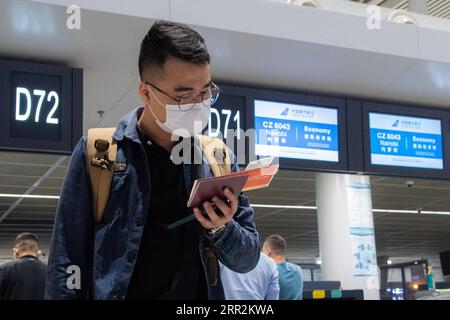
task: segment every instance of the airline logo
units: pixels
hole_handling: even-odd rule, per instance
[[[286,108],[286,109],[282,111],[280,115],[283,116],[287,116],[289,112],[289,108]]]
[[[437,119],[427,118],[421,118],[377,113],[369,113],[370,129],[377,129],[398,131],[415,133],[428,134],[432,134],[441,135],[441,120]]]
[[[255,117],[295,121],[302,121],[315,123],[337,125],[337,110],[335,109],[304,105],[298,105],[294,104],[260,100],[255,100]]]
[[[402,121],[396,120],[400,123],[396,126],[400,126],[401,128],[408,129],[421,129],[421,122],[416,120],[400,120]]]

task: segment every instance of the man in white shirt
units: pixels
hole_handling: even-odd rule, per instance
[[[221,264],[221,277],[226,300],[278,300],[279,296],[278,270],[275,262],[265,254],[261,252],[259,261],[256,267],[251,271],[247,273],[239,273],[232,271]]]

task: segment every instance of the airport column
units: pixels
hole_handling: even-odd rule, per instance
[[[347,290],[364,289],[364,298],[368,300],[379,300],[379,280],[374,233],[370,180],[368,176],[344,174],[318,173],[316,177],[316,199],[318,215],[318,225],[322,277],[323,281],[340,281],[343,289]]]

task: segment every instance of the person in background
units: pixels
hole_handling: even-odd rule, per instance
[[[40,254],[38,237],[31,233],[22,233],[17,236],[13,250],[14,261],[5,264],[0,267],[0,300],[43,300],[45,293],[46,271],[46,267],[45,263],[41,262],[38,257]]]
[[[302,300],[303,286],[303,277],[301,268],[297,265],[286,261],[285,254],[287,248],[287,244],[284,238],[279,235],[270,235],[265,240],[263,247],[263,252],[277,263],[280,290],[279,299],[282,300]]]
[[[221,277],[226,300],[278,300],[280,290],[278,280],[278,272],[276,263],[265,254],[261,252],[259,261],[256,267],[252,271],[245,273],[238,273],[233,271],[221,264]]]

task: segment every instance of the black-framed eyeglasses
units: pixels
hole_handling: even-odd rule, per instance
[[[205,89],[205,91],[197,95],[190,93],[177,97],[172,96],[156,86],[149,82],[143,82],[145,83],[176,102],[178,104],[179,110],[185,112],[191,110],[195,106],[199,104],[205,106],[205,102],[211,100],[211,105],[215,103],[218,99],[221,89],[213,82],[211,82],[208,88]]]

